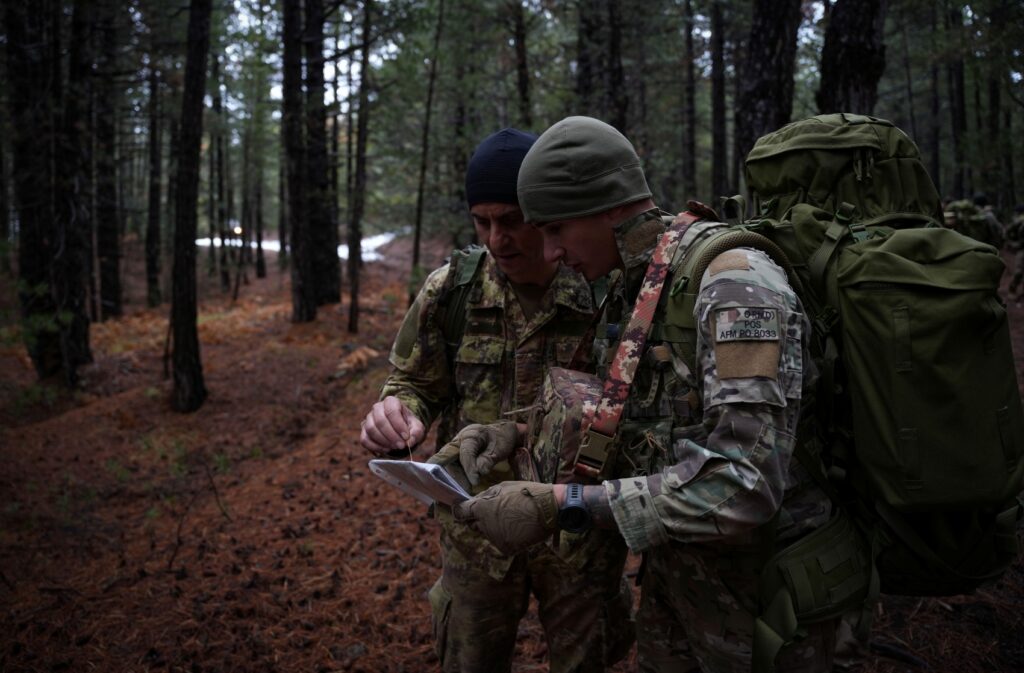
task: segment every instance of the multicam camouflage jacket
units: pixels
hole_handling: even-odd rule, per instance
[[[810,331],[799,300],[789,285],[783,271],[762,252],[741,247],[718,256],[703,277],[695,308],[697,335],[687,334],[673,324],[663,301],[659,308],[625,408],[617,442],[619,447],[614,479],[605,483],[616,522],[631,550],[640,551],[671,540],[685,542],[746,541],[756,528],[778,516],[776,531],[779,539],[788,539],[828,521],[831,509],[829,497],[815,486],[810,475],[792,458],[802,390],[815,376],[803,336]],[[658,211],[649,211],[619,226],[615,235],[625,267],[624,282],[613,288],[595,338],[595,356],[598,373],[604,375],[632,309],[648,261],[664,225]],[[674,260],[675,267],[706,227],[701,222],[690,227]],[[688,361],[683,341],[696,339],[696,359]]]
[[[389,358],[395,369],[382,387],[381,398],[394,394],[428,427],[440,416],[439,447],[455,432],[471,423],[488,423],[504,419],[525,422],[528,408],[533,404],[549,366],[568,366],[583,336],[591,324],[595,310],[590,286],[579,274],[560,266],[536,313],[527,320],[511,286],[489,254],[485,256],[467,300],[465,329],[456,350],[448,349],[441,325],[443,297],[451,288],[454,272],[448,264],[431,273],[405,318]],[[478,490],[512,475],[508,467],[497,466]]]

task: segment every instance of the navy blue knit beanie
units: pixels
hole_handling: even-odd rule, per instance
[[[478,145],[469,162],[466,175],[466,198],[470,208],[479,203],[493,202],[518,205],[517,189],[517,179],[521,163],[527,152],[537,139],[536,135],[511,128],[506,128],[487,137]]]

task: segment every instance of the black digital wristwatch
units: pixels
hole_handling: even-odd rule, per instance
[[[559,528],[571,533],[583,533],[593,525],[591,515],[583,499],[583,486],[578,483],[567,484],[565,500],[558,512],[557,521]]]

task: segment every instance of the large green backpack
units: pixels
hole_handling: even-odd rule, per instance
[[[1022,512],[1017,497],[1024,487],[1024,417],[1016,379],[1006,311],[997,291],[1005,265],[993,248],[941,226],[939,199],[912,141],[889,121],[836,113],[793,123],[758,140],[746,160],[747,177],[762,216],[719,235],[718,249],[728,245],[727,236],[761,234],[781,250],[813,325],[812,354],[822,372],[800,435],[798,455],[807,466],[826,465],[820,481],[871,537],[881,592],[916,595],[947,595],[967,592],[1000,575],[1017,556],[1016,528]],[[707,243],[708,263],[716,246]]]
[[[863,116],[834,114],[796,122],[759,139],[746,161],[747,180],[757,199],[758,218],[741,222],[745,207],[741,196],[722,200],[728,223],[706,225],[678,262],[663,320],[677,328],[673,340],[692,362],[695,334],[693,308],[704,272],[716,256],[737,246],[764,250],[784,268],[812,323],[810,350],[820,374],[814,390],[805,390],[795,455],[833,499],[842,514],[817,531],[777,553],[764,567],[754,643],[754,671],[772,671],[774,656],[805,624],[869,608],[876,594],[943,595],[965,593],[1000,576],[1017,556],[1017,529],[1023,508],[1016,498],[1024,486],[1024,423],[1005,310],[997,291],[1004,266],[995,249],[940,225],[939,199],[911,140],[889,122]]]

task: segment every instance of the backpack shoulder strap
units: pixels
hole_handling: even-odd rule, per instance
[[[449,356],[453,356],[461,342],[467,319],[466,305],[487,251],[483,246],[472,246],[466,249],[454,251],[451,257],[448,277],[439,299],[439,310],[436,317],[447,345]]]
[[[606,466],[615,465],[613,444],[639,361],[632,353],[642,353],[651,327],[654,313],[659,301],[675,252],[690,226],[700,219],[700,215],[685,211],[674,218],[673,224],[660,235],[650,260],[627,326],[619,343],[614,357],[606,374],[599,403],[585,428],[573,471],[579,476],[595,479],[607,478]]]

